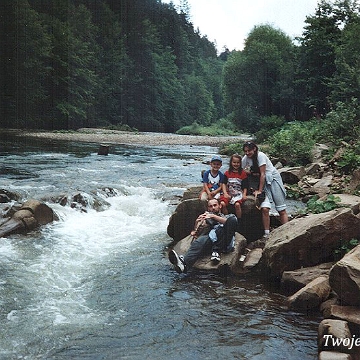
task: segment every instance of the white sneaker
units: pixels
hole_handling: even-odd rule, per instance
[[[176,250],[171,250],[169,253],[169,261],[174,265],[174,269],[179,273],[185,273],[186,271],[186,265],[184,261],[184,259],[182,255],[179,256],[175,251]]]
[[[218,252],[212,252],[211,257],[211,259],[210,259],[212,262],[219,263],[221,259],[220,260],[220,256]]]
[[[250,252],[251,250],[247,248],[246,247],[244,254],[241,255],[239,261],[240,262],[244,262],[246,258],[246,257]]]

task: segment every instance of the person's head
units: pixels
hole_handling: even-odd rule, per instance
[[[218,172],[222,165],[222,160],[220,156],[216,155],[214,156],[213,156],[210,162],[210,166],[212,170]]]
[[[229,172],[240,171],[241,169],[241,163],[242,159],[240,155],[236,153],[231,156],[229,163]]]
[[[216,199],[209,199],[207,203],[207,208],[209,212],[215,213],[219,213],[221,209],[221,207],[219,201]]]
[[[243,146],[243,150],[245,154],[246,155],[250,158],[255,159],[253,158],[257,158],[258,151],[258,147],[254,142],[250,141],[246,142],[245,142]]]

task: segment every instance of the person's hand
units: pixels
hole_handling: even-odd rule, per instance
[[[202,213],[204,214],[200,214],[197,219],[196,221],[198,222],[206,219],[206,217],[207,213]]]
[[[214,214],[210,212],[206,212],[205,214],[205,218],[208,219],[212,219],[214,216]]]
[[[255,198],[260,194],[261,194],[261,191],[257,190],[255,190],[253,194],[254,194]]]
[[[247,199],[247,195],[243,195],[242,200],[244,203]]]
[[[224,197],[228,199],[231,199],[231,196],[227,193],[223,195],[225,196]]]

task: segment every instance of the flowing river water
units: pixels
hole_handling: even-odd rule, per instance
[[[60,219],[31,233],[0,238],[0,359],[262,359],[317,359],[317,328],[319,321],[316,315],[307,316],[287,311],[285,297],[253,275],[224,277],[198,272],[182,275],[176,273],[167,259],[166,250],[171,241],[166,232],[169,218],[175,207],[170,199],[182,194],[188,184],[200,184],[200,170],[208,167],[202,163],[217,152],[217,148],[204,146],[112,146],[109,156],[97,156],[98,144],[46,141],[6,136],[0,143],[1,168],[0,187],[21,194],[20,201],[30,198],[44,200],[57,214]],[[50,200],[60,194],[69,195],[79,192],[89,199],[86,212],[67,206],[62,206]],[[92,199],[104,187],[116,189],[116,195],[105,199],[108,205],[100,211],[94,210]]]

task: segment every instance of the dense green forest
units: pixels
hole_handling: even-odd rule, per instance
[[[258,132],[270,118],[271,128],[274,122],[310,121],[314,118],[323,120],[329,113],[349,111],[359,120],[360,70],[360,12],[357,0],[319,1],[315,14],[307,17],[302,36],[293,40],[281,30],[266,24],[255,24],[246,41],[243,51],[231,51],[226,48],[218,55],[215,44],[192,25],[190,18],[191,9],[185,6],[177,10],[172,3],[166,5],[159,0],[6,0],[0,2],[1,29],[0,33],[1,49],[0,105],[1,127],[15,128],[76,129],[82,127],[126,126],[144,131],[174,132],[183,127],[195,124],[208,126],[221,120],[223,124],[231,124],[241,131]]]

